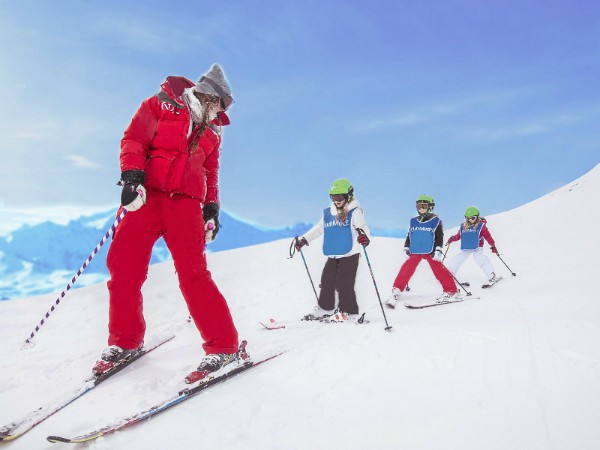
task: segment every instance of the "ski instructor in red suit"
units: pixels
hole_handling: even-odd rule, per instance
[[[205,356],[197,370],[215,372],[238,359],[238,335],[226,301],[208,272],[204,249],[206,244],[215,238],[219,230],[218,171],[222,128],[230,123],[225,111],[234,103],[229,85],[220,66],[216,63],[196,84],[184,77],[170,76],[165,80],[159,93],[143,101],[125,132],[121,144],[120,160],[122,193],[121,204],[128,212],[116,229],[107,257],[110,279],[107,283],[110,299],[108,346],[92,371],[99,375],[138,352],[144,341],[145,325],[141,288],[147,276],[153,246],[160,237],[164,239],[171,253],[179,280],[180,288],[194,322],[202,337]]]

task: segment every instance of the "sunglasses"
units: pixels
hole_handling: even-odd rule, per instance
[[[218,94],[221,105],[224,111],[226,111],[232,105],[233,101],[233,96],[229,95],[216,83],[211,79],[203,75],[198,82],[204,82],[211,86],[214,91]]]
[[[333,194],[329,196],[333,202],[341,202],[346,200],[347,199],[345,195],[341,194]]]
[[[202,103],[214,106],[220,105],[221,101],[218,97],[205,94],[204,93],[194,92],[195,97]]]

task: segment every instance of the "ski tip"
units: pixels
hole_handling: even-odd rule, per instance
[[[18,437],[20,435],[0,435],[0,442],[7,442],[12,440]]]
[[[71,439],[65,438],[58,436],[48,436],[47,439],[49,442],[54,443],[60,443],[58,442],[65,443],[71,443],[72,441]]]
[[[280,323],[276,320],[271,318],[267,321],[259,321],[260,325],[261,325],[268,330],[282,329],[285,328],[285,325]]]

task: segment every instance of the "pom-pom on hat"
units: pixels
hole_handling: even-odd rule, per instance
[[[207,73],[200,78],[194,89],[194,91],[205,94],[219,97],[221,101],[221,105],[225,111],[230,107],[233,102],[233,98],[231,94],[231,90],[221,67],[215,63]]]

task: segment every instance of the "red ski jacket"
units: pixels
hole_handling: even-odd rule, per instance
[[[221,126],[229,125],[229,119],[224,112],[220,112],[215,120],[207,127],[196,126],[190,133],[190,113],[181,96],[185,88],[194,86],[193,82],[183,77],[169,76],[161,86],[161,92],[154,96],[145,100],[135,114],[121,141],[120,165],[121,171],[138,169],[146,172],[146,187],[156,189],[173,195],[182,194],[198,199],[203,203],[218,202],[218,176],[221,134]]]

